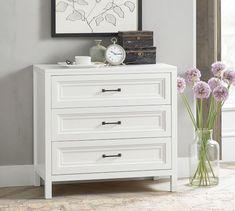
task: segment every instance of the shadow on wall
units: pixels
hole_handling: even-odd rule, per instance
[[[0,98],[2,99],[0,105],[0,140],[1,148],[6,150],[1,150],[0,157],[0,165],[15,165],[24,163],[25,164],[31,164],[33,152],[32,154],[33,125],[32,116],[32,108],[33,100],[32,96],[33,92],[32,79],[32,65],[25,68],[16,72],[0,78]]]
[[[40,39],[42,40],[46,40],[51,38],[51,0],[40,0],[39,3],[40,12],[39,25]]]

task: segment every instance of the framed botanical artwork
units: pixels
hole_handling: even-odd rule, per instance
[[[134,31],[142,29],[142,0],[52,0],[52,37],[80,37],[89,36],[91,37],[96,36],[115,36],[118,31]]]

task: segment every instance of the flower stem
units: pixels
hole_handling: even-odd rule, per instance
[[[186,97],[184,94],[181,94],[181,95],[183,102],[184,103],[188,113],[190,117],[194,127],[195,127],[196,130],[197,128],[197,126],[196,121],[190,106]]]
[[[200,128],[203,128],[203,100],[201,97],[200,102],[200,117],[201,121],[200,124]]]
[[[209,127],[212,116],[212,113],[214,109],[214,106],[215,102],[214,97],[211,97],[210,107],[209,110],[209,114],[207,118],[207,128],[210,129],[212,128]]]

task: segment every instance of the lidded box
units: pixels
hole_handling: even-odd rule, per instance
[[[156,47],[148,47],[146,48],[130,49],[126,49],[126,58],[124,63],[128,65],[129,64],[156,64]]]
[[[119,32],[118,35],[119,44],[125,49],[141,48],[152,47],[153,45],[153,32],[151,31],[127,31],[123,32]]]
[[[118,35],[119,44],[125,49],[126,53],[126,58],[124,62],[126,64],[155,64],[156,62],[156,47],[153,46],[154,42],[153,41],[153,31],[122,31],[124,32],[119,32]]]

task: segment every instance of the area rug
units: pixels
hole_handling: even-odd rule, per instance
[[[174,193],[169,192],[169,181],[165,180],[161,180],[155,181],[151,180],[135,181],[124,181],[118,182],[112,181],[106,182],[90,183],[59,185],[53,185],[53,199],[49,200],[43,199],[43,187],[28,187],[6,188],[0,188],[0,211],[87,211],[235,211],[235,169],[225,167],[221,169],[221,176],[220,183],[218,186],[210,188],[193,188],[188,186],[188,180],[184,179],[179,181],[178,191]]]

